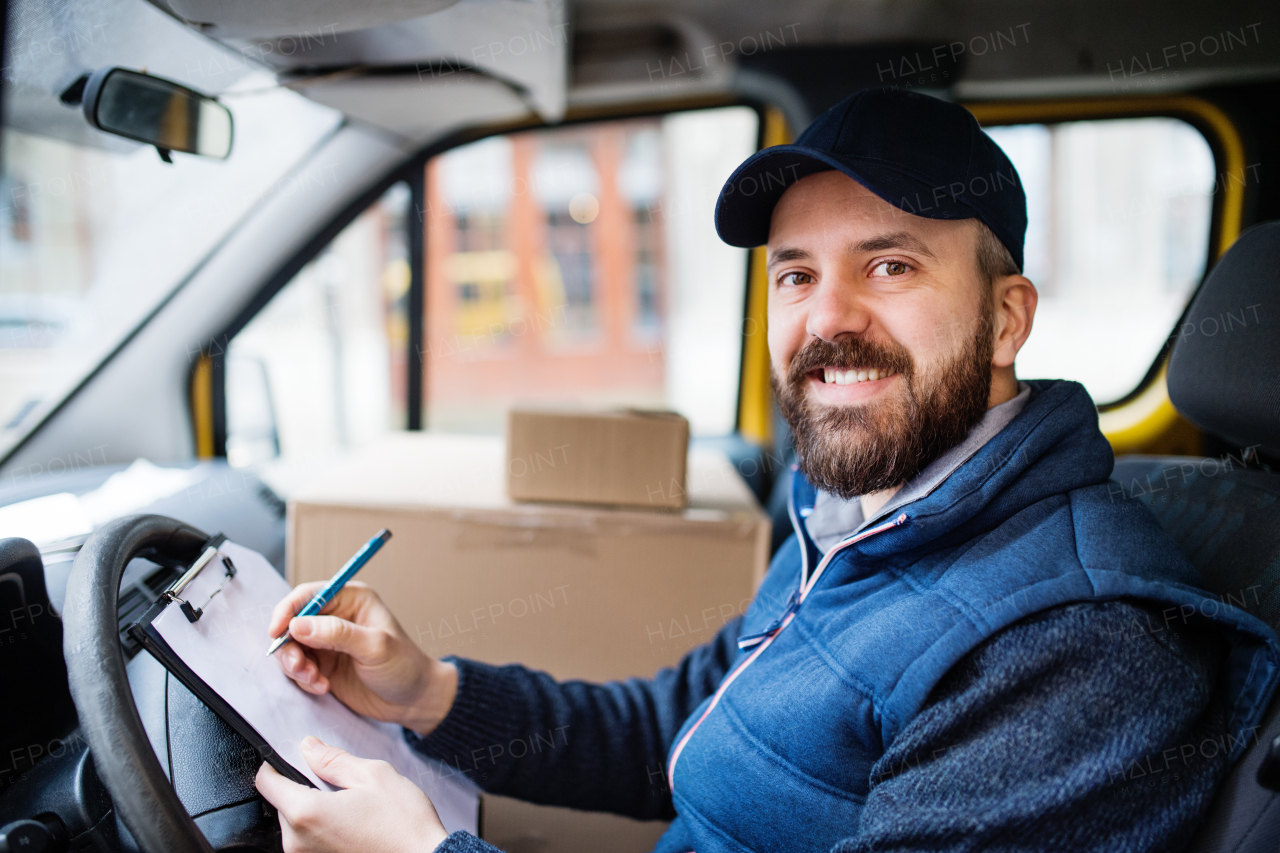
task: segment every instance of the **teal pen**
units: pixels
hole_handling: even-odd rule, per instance
[[[391,536],[391,532],[384,528],[361,547],[319,592],[293,618],[318,614],[329,602],[369,560]],[[291,639],[287,629],[285,633],[271,643],[265,655],[269,657]]]

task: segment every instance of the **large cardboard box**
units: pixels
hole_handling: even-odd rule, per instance
[[[639,506],[645,508],[683,508],[687,505],[686,464],[689,442],[689,424],[685,418],[673,412],[629,410],[602,412],[576,412],[533,410],[513,410],[508,414],[506,475],[507,495],[518,501],[556,501]]]
[[[388,527],[394,536],[358,575],[378,591],[407,632],[428,654],[465,656],[493,663],[519,662],[565,678],[607,680],[650,675],[712,637],[723,624],[745,610],[767,565],[771,525],[731,464],[719,451],[694,449],[687,460],[688,509],[677,511],[514,503],[504,493],[506,450],[502,438],[450,436],[401,433],[340,463],[295,492],[288,505],[287,573],[293,583],[327,578],[379,528]],[[513,849],[642,851],[650,848],[659,828],[598,814],[571,820],[573,813],[485,797],[485,834]]]

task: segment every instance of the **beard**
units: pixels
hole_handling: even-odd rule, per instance
[[[991,367],[994,347],[988,294],[978,331],[963,342],[959,353],[927,370],[920,368],[901,344],[880,344],[862,337],[841,338],[834,342],[815,339],[794,356],[783,378],[772,370],[771,381],[781,412],[793,430],[799,469],[813,486],[846,500],[901,485],[966,437],[987,411],[992,378]],[[876,367],[900,374],[902,388],[873,401],[859,404],[827,405],[816,403],[807,392],[808,373],[826,367],[847,369]]]

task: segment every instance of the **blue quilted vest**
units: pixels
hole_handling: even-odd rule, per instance
[[[1098,426],[1095,406],[1080,384],[1062,381],[1032,381],[1032,397],[1020,414],[930,494],[839,543],[823,558],[799,521],[814,505],[815,489],[797,473],[790,508],[795,534],[779,551],[744,621],[739,657],[717,691],[686,720],[668,757],[667,771],[678,817],[658,844],[657,853],[740,851],[828,851],[839,840],[855,833],[867,794],[871,767],[924,704],[932,688],[953,665],[989,637],[1032,613],[1071,603],[1127,598],[1154,603],[1174,620],[1197,614],[1217,621],[1236,636],[1228,663],[1232,735],[1257,726],[1280,673],[1280,640],[1263,622],[1198,590],[1196,573],[1144,507],[1107,488],[1114,457]],[[1115,768],[1097,767],[1104,780]]]

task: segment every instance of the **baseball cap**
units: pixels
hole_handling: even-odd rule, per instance
[[[732,246],[751,247],[767,243],[773,208],[787,188],[805,176],[827,170],[839,170],[899,210],[928,218],[950,220],[977,218],[990,228],[1022,270],[1024,239],[1027,225],[1025,193],[1015,167],[996,143],[982,131],[973,115],[961,106],[931,96],[895,89],[869,89],[854,93],[822,114],[791,144],[765,148],[745,160],[726,181],[716,205],[715,220],[719,237]]]

